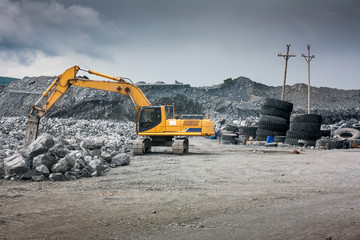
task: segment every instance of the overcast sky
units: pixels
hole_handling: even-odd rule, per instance
[[[345,89],[360,89],[360,1],[356,0],[115,0],[77,0],[31,1],[0,0],[0,76],[18,77],[48,75],[52,76],[60,74],[73,65],[115,76],[128,77],[135,82],[142,81],[153,83],[160,81],[173,84],[175,80],[195,86],[209,86],[222,83],[225,78],[244,76],[254,81],[272,86],[281,86],[284,78],[285,59],[276,55],[280,53],[286,54],[286,44],[291,44],[290,51],[297,56],[289,59],[287,83],[291,85],[298,83],[307,83],[307,63],[301,54],[307,54],[307,44],[312,45],[310,54],[316,56],[311,61],[311,84],[315,86],[324,86]]]

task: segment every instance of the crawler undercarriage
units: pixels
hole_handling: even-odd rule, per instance
[[[172,147],[172,153],[178,155],[182,155],[189,152],[189,142],[188,138],[184,137],[151,137],[139,136],[133,143],[133,151],[134,155],[142,155],[147,153],[151,151],[151,147],[154,146],[168,146]]]

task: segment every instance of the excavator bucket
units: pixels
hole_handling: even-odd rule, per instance
[[[25,146],[26,146],[30,145],[37,137],[38,132],[39,120],[40,120],[37,116],[29,115],[28,114],[27,133],[26,131]]]

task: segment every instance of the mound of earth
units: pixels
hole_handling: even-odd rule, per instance
[[[210,116],[215,119],[229,118],[235,120],[242,120],[248,117],[258,117],[260,108],[265,97],[275,98],[279,99],[281,94],[281,87],[274,87],[258,83],[244,77],[228,80],[221,84],[208,87],[193,87],[187,84],[143,84],[138,85],[153,105],[165,104],[170,105],[175,105],[177,114],[200,114],[204,116]],[[132,102],[123,95],[99,90],[87,89],[72,87],[55,105],[48,113],[48,117],[88,119],[110,119],[135,121],[135,114]],[[360,119],[360,111],[358,103],[360,102],[360,90],[345,90],[322,87],[311,87],[311,112],[323,115],[323,123],[329,124],[353,118]],[[10,117],[17,116],[26,116],[34,103],[40,98],[42,92],[44,92],[56,77],[27,77],[0,88],[0,116]],[[307,86],[302,83],[286,87],[285,100],[294,103],[294,113],[307,113]]]

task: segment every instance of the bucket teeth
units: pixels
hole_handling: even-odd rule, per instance
[[[29,115],[28,116],[27,130],[25,140],[25,146],[27,146],[31,144],[37,137],[38,133],[39,119],[37,116]]]

